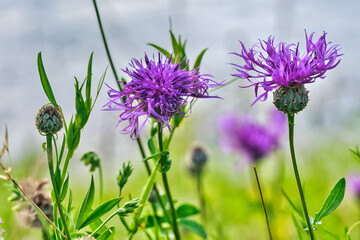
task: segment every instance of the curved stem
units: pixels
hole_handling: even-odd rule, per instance
[[[309,234],[311,239],[314,240],[314,236],[312,227],[310,221],[309,215],[307,209],[305,198],[302,187],[299,172],[297,166],[295,155],[294,144],[293,135],[294,137],[294,114],[287,114],[288,118],[289,134],[289,142],[291,155],[294,172],[299,192],[302,204],[306,222],[308,227]]]
[[[254,167],[253,167],[257,183],[263,207],[266,220],[267,226],[269,237],[270,240],[272,240],[272,236],[270,226],[267,212],[265,204],[263,197],[263,196],[260,183],[257,172],[255,164]]]
[[[51,134],[47,134],[46,136],[47,144],[47,148],[46,146],[47,152],[48,162],[50,175],[54,193],[55,197],[56,204],[58,208],[62,224],[64,228],[65,234],[69,240],[71,240],[71,239],[67,225],[64,215],[61,203],[59,196],[59,191],[58,193],[59,187],[56,181],[54,172],[53,163],[52,141],[52,136]]]
[[[166,172],[163,172],[162,174],[162,178],[166,194],[170,208],[170,210],[172,217],[172,225],[175,237],[176,240],[180,240],[181,239],[179,229],[178,227],[176,213],[173,201],[170,190],[169,186]],[[158,135],[159,149],[161,153],[164,149],[163,148],[163,141],[161,125],[159,122],[158,127]]]

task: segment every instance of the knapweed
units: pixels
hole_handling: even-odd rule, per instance
[[[352,174],[354,175],[350,175],[347,179],[348,187],[351,193],[360,201],[360,177],[359,173],[358,175]]]
[[[336,67],[340,63],[339,56],[343,55],[339,53],[339,46],[326,41],[326,32],[314,43],[313,38],[314,32],[308,36],[305,31],[306,41],[306,52],[301,54],[299,50],[299,43],[295,44],[288,44],[281,42],[274,46],[274,37],[270,36],[267,40],[260,41],[251,48],[247,50],[242,42],[240,42],[242,47],[241,53],[231,53],[238,56],[244,60],[244,65],[234,64],[238,73],[232,75],[243,79],[247,79],[251,84],[248,86],[255,86],[255,91],[256,99],[253,104],[259,100],[266,101],[269,92],[277,88],[274,94],[274,103],[281,112],[293,114],[302,110],[306,105],[308,101],[308,92],[303,85],[314,82],[317,78],[324,78],[327,71]],[[259,87],[263,88],[264,92],[260,94],[258,93]]]
[[[249,162],[255,162],[267,156],[272,152],[279,147],[280,142],[280,138],[286,126],[286,120],[284,115],[278,111],[274,111],[271,115],[267,126],[261,125],[248,116],[243,117],[233,114],[224,115],[219,121],[219,126],[221,134],[220,137],[221,143],[224,149],[231,152],[237,152],[242,153]]]
[[[131,79],[129,82],[123,83],[123,92],[110,88],[108,92],[109,102],[104,106],[104,110],[117,111],[121,111],[119,123],[125,121],[129,121],[129,125],[122,130],[125,133],[130,133],[131,138],[137,138],[149,118],[154,119],[161,124],[161,128],[166,127],[171,131],[171,127],[170,120],[175,116],[180,115],[184,116],[185,114],[181,108],[193,98],[205,98],[210,97],[208,94],[208,87],[219,86],[210,79],[210,75],[201,75],[198,68],[187,71],[181,68],[182,62],[173,61],[172,57],[168,58],[164,57],[159,53],[157,59],[154,55],[151,60],[145,53],[144,62],[141,60],[134,59],[129,63],[130,68],[123,70]],[[144,117],[143,123],[139,123],[142,116]]]

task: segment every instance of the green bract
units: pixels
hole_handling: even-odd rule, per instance
[[[275,91],[273,95],[273,102],[277,109],[287,114],[294,114],[303,110],[306,106],[308,102],[308,92],[305,87],[301,84],[298,84],[291,88],[284,86],[279,86]]]

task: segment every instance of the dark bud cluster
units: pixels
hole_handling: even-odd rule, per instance
[[[40,110],[36,118],[36,122],[35,123],[37,128],[41,134],[54,134],[58,132],[63,126],[63,124],[62,117],[57,108],[50,104],[43,106]]]

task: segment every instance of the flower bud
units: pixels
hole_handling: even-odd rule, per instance
[[[57,109],[57,108],[50,104],[43,106],[40,110],[36,118],[36,122],[35,123],[37,128],[41,134],[54,134],[60,130],[63,126],[62,117],[60,113]]]
[[[286,114],[294,114],[298,112],[299,112],[305,108],[308,102],[308,92],[304,86],[303,84],[296,84],[295,86],[290,88],[285,86],[280,85],[275,91],[273,95],[273,102],[277,109],[281,111]]]
[[[200,146],[196,146],[193,150],[190,158],[187,162],[187,167],[190,172],[195,175],[198,174],[200,174],[203,170],[208,158],[206,152],[204,148]]]

